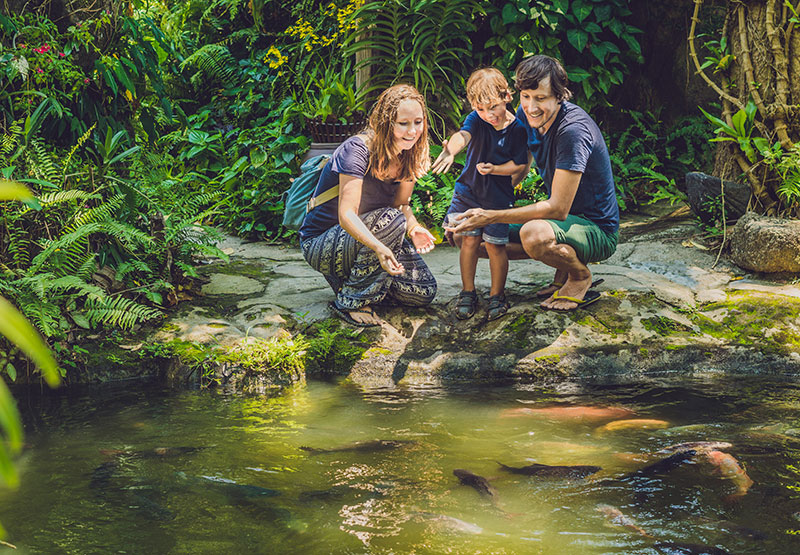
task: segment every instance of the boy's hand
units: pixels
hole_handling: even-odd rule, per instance
[[[476,166],[477,171],[482,175],[487,175],[492,173],[495,167],[495,165],[491,163],[477,163]]]
[[[442,144],[442,151],[434,162],[431,168],[431,172],[438,174],[447,172],[453,164],[455,156],[447,150],[448,141],[444,140]]]

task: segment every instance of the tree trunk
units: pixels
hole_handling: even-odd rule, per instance
[[[734,114],[752,100],[758,108],[751,137],[765,137],[771,145],[778,141],[785,152],[800,139],[800,111],[796,105],[800,100],[800,31],[790,20],[794,14],[779,0],[730,0],[728,4],[726,23],[722,32],[735,59],[726,72],[712,73],[712,68],[706,68],[704,72],[708,82],[717,91],[723,102],[722,118],[730,124]],[[785,212],[792,207],[785,206],[776,191],[781,179],[767,164],[752,163],[735,143],[724,142],[717,148],[714,173],[723,179],[739,180],[743,174],[751,186],[757,208],[766,213]],[[695,18],[699,21],[703,0],[695,0]],[[690,49],[702,46],[690,31]],[[696,66],[701,62],[696,54],[693,58]]]

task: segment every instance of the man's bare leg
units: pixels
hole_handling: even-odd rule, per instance
[[[568,277],[558,292],[559,296],[567,296],[579,299],[583,299],[592,282],[590,269],[579,260],[573,248],[569,245],[556,243],[555,235],[549,223],[541,220],[534,220],[525,224],[520,232],[523,247],[530,257],[556,269],[556,277],[561,273]],[[552,296],[540,304],[543,308],[563,310],[573,309],[578,306],[575,302],[555,299]]]

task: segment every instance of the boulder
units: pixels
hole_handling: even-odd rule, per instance
[[[687,197],[692,210],[703,222],[708,223],[719,217],[718,208],[714,209],[714,205],[717,201],[724,188],[726,219],[736,219],[742,216],[746,211],[751,192],[749,186],[731,181],[723,181],[718,177],[712,176],[699,172],[690,172],[685,175]]]
[[[743,269],[766,273],[775,273],[779,272],[800,273],[800,221],[761,216],[749,211],[736,224],[731,235],[731,260]]]

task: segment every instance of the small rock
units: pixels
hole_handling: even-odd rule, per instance
[[[787,272],[800,274],[800,221],[761,216],[749,211],[736,224],[731,235],[731,260],[744,269],[767,273]]]

